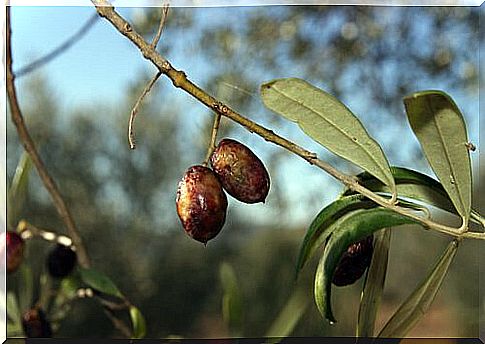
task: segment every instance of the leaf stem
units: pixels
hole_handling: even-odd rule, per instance
[[[168,15],[169,9],[169,4],[167,3],[165,4],[164,4],[162,8],[162,12],[160,22],[157,33],[156,34],[151,44],[152,48],[156,49],[165,25],[166,19]]]
[[[243,126],[249,131],[258,135],[267,141],[284,148],[326,172],[351,189],[365,196],[380,205],[417,221],[426,227],[456,237],[474,238],[485,240],[485,233],[477,233],[463,232],[458,228],[442,225],[416,215],[409,211],[394,204],[393,199],[389,200],[378,195],[359,184],[355,179],[341,172],[329,164],[319,159],[315,153],[311,152],[264,127],[250,120],[209,94],[187,78],[185,72],[176,69],[146,41],[140,34],[136,32],[126,20],[117,13],[112,5],[106,0],[91,0],[100,16],[109,21],[119,32],[130,40],[140,51],[144,58],[152,62],[159,70],[171,80],[174,86],[183,90],[209,108]]]
[[[221,114],[220,113],[216,113],[214,119],[213,125],[211,133],[211,137],[206,157],[203,164],[204,166],[208,166],[210,158],[216,147],[216,141],[220,123],[221,118]]]
[[[144,98],[150,91],[153,87],[155,83],[161,75],[160,70],[147,84],[135,103],[133,108],[130,114],[128,128],[128,137],[129,145],[132,150],[136,148],[136,144],[134,128],[134,124],[137,113],[140,106]]]

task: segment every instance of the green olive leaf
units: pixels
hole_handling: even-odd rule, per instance
[[[322,209],[312,222],[309,227],[303,241],[300,249],[296,267],[296,273],[295,278],[297,278],[299,273],[308,260],[312,258],[318,248],[324,244],[335,228],[333,224],[345,214],[358,209],[368,209],[377,207],[377,204],[361,195],[357,194],[355,195],[343,196]],[[416,210],[421,211],[422,207],[406,200],[398,199],[401,206]]]
[[[315,218],[310,225],[305,236],[300,249],[296,269],[296,277],[308,260],[312,257],[315,252],[327,239],[331,234],[331,229],[335,228],[330,226],[343,215],[351,211],[358,209],[369,209],[378,205],[359,194],[340,198],[323,208]]]
[[[356,210],[347,214],[342,217],[332,225],[333,229],[317,268],[315,279],[314,291],[316,304],[321,314],[332,323],[336,322],[331,306],[331,285],[334,273],[343,254],[347,250],[348,246],[368,236],[378,230],[383,228],[407,224],[416,223],[416,221],[385,208],[368,209]]]
[[[10,227],[15,227],[19,219],[19,214],[24,204],[27,193],[27,190],[30,172],[32,168],[32,163],[30,158],[28,154],[24,151],[21,156],[17,166],[15,172],[10,188],[8,189],[7,196],[8,203],[7,212],[7,219]]]
[[[404,337],[420,320],[429,309],[439,289],[456,254],[458,246],[458,242],[454,239],[448,246],[432,270],[430,274],[423,282],[406,300],[386,324],[379,334],[379,337]]]
[[[240,334],[242,323],[242,316],[243,302],[235,272],[233,268],[230,264],[224,262],[220,265],[219,272],[222,287],[223,291],[222,308],[223,320],[231,330],[232,334],[236,336]]]
[[[6,314],[9,321],[9,322],[16,323],[21,323],[21,311],[20,311],[16,296],[13,292],[7,292],[7,295],[5,299],[4,295],[2,290],[1,294],[3,303],[6,298]]]
[[[379,144],[371,138],[362,124],[354,114],[342,103],[331,95],[301,79],[292,78],[274,80],[261,86],[261,94],[264,105],[271,110],[287,119],[297,123],[306,134],[335,154],[359,166],[373,175],[394,190],[394,181],[389,168],[389,164]]]
[[[305,290],[301,287],[293,292],[286,304],[280,312],[265,335],[267,339],[264,343],[277,343],[281,342],[281,339],[290,335],[306,310],[309,304],[309,300]],[[277,337],[277,341],[273,341],[269,338],[274,338]]]
[[[143,338],[146,334],[146,322],[142,314],[138,308],[132,305],[131,305],[129,309],[130,316],[133,328],[133,336],[135,339],[139,339]]]
[[[465,121],[459,109],[450,96],[441,91],[428,91],[418,92],[404,98],[404,103],[409,122],[422,147],[425,156],[453,203],[458,213],[464,220],[464,226],[466,226],[470,217],[472,184],[471,168],[469,152],[467,146],[468,141]]]
[[[449,212],[457,214],[456,210],[452,202],[441,183],[429,176],[414,170],[395,166],[391,166],[391,170],[396,184],[397,191],[399,196],[410,198],[424,202]],[[373,176],[366,171],[357,175],[360,184],[371,191],[375,192],[392,193],[389,188]],[[471,216],[472,221],[485,227],[485,221],[478,212],[472,209]],[[340,196],[343,197],[356,194],[356,192],[347,187]]]
[[[31,308],[33,300],[34,294],[34,280],[32,268],[24,262],[24,263],[20,265],[19,270],[21,278],[21,283],[19,283],[18,296],[19,294],[19,303],[20,311],[24,312]]]
[[[83,282],[95,290],[102,293],[116,297],[123,298],[122,294],[114,283],[109,277],[102,273],[93,269],[78,268],[80,273],[81,278]]]
[[[356,337],[365,337],[369,338],[374,336],[375,321],[383,293],[388,263],[391,234],[391,229],[383,229],[375,234],[373,254],[371,263],[367,272],[361,297],[359,309],[357,329]]]

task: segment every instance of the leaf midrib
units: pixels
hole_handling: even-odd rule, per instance
[[[435,124],[440,140],[439,141],[445,153],[445,156],[449,166],[450,166],[450,171],[453,179],[456,184],[457,180],[456,175],[454,170],[454,166],[451,161],[448,150],[445,144],[444,145],[444,140],[443,135],[441,131],[440,126],[436,118],[437,114],[432,116],[434,124]],[[458,187],[454,186],[454,184],[450,183],[455,190],[458,195],[461,204],[462,210],[466,213],[466,209],[463,197]],[[435,113],[435,112],[428,99],[426,103],[431,113]],[[463,213],[462,216],[466,216],[466,214],[464,215]]]
[[[351,142],[361,147],[368,157],[376,164],[379,169],[387,179],[387,183],[389,183],[389,186],[392,186],[392,182],[387,176],[386,171],[381,166],[375,159],[372,154],[369,153],[359,141],[354,141],[351,136],[350,136],[344,131],[335,124],[329,120],[319,115],[319,114],[316,110],[302,102],[299,101],[279,90],[274,86],[273,89],[277,92],[288,98],[292,101],[299,104],[315,114],[320,118],[329,123],[333,127],[339,131]],[[300,124],[299,120],[295,121]],[[372,138],[369,139],[373,140]]]

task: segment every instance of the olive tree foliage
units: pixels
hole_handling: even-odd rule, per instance
[[[119,286],[142,311],[146,318],[149,337],[165,337],[169,335],[198,336],[229,334],[220,319],[220,286],[215,266],[225,260],[231,261],[240,275],[253,277],[241,282],[242,291],[251,307],[245,308],[243,333],[249,336],[262,335],[290,293],[290,288],[274,288],[274,280],[280,278],[283,285],[290,285],[302,232],[281,235],[279,231],[272,228],[261,234],[236,211],[230,211],[225,231],[240,234],[222,236],[214,245],[214,250],[204,250],[185,240],[174,210],[174,198],[177,182],[186,167],[203,159],[209,138],[212,117],[201,107],[195,111],[206,112],[202,126],[188,129],[187,105],[168,97],[169,82],[160,82],[144,102],[136,126],[138,149],[130,151],[127,144],[126,125],[130,109],[151,75],[141,75],[126,91],[127,97],[117,109],[106,108],[97,100],[92,107],[61,114],[56,106],[56,99],[49,94],[49,79],[38,79],[33,75],[33,82],[25,88],[25,110],[27,121],[46,163],[58,181],[78,223],[94,264],[111,275]],[[390,8],[325,6],[321,7],[206,8],[191,9],[173,8],[158,49],[166,56],[181,56],[180,62],[172,58],[175,65],[189,72],[190,76],[230,105],[278,132],[287,133],[306,143],[282,118],[263,110],[258,95],[259,85],[275,75],[299,77],[321,86],[363,115],[362,119],[383,145],[390,158],[403,164],[423,160],[417,144],[408,143],[411,154],[404,152],[401,144],[394,144],[403,131],[385,129],[395,124],[397,129],[403,126],[401,97],[415,90],[435,86],[456,94],[466,107],[475,100],[478,85],[477,52],[479,39],[477,10],[468,8]],[[288,162],[296,159],[270,147],[224,120],[219,136],[242,136],[261,152],[273,181],[268,206],[276,213],[285,213],[297,203],[307,203],[310,217],[323,206],[325,186],[318,190],[307,188],[301,199],[290,199],[282,182]],[[113,328],[94,303],[77,301],[72,305],[74,317],[66,317],[60,325],[60,335],[84,336],[83,328],[93,328],[92,336],[112,335]],[[62,227],[34,172],[22,217],[41,227],[54,229]],[[296,328],[294,335],[353,335],[356,305],[340,313],[343,326],[334,328],[324,325],[314,306],[308,311],[307,320]],[[156,30],[160,13],[158,8],[132,10],[133,26],[150,40]],[[12,176],[22,149],[12,128],[8,126],[8,177]],[[460,305],[473,320],[460,335],[474,335],[477,327],[475,316],[479,304],[467,298]],[[29,248],[28,257],[42,256],[46,246],[39,244]],[[44,269],[42,260],[29,259],[38,276]],[[358,302],[358,287],[341,293]],[[312,284],[312,269],[308,267],[302,284]],[[334,156],[324,153],[325,159],[350,169]],[[16,277],[9,280],[9,288],[19,288]],[[407,257],[410,267],[423,257]],[[474,288],[467,285],[466,294],[473,295]],[[399,284],[391,292],[399,295]]]

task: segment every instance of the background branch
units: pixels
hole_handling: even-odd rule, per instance
[[[73,242],[77,249],[79,264],[83,267],[89,267],[90,263],[86,250],[76,228],[73,218],[66,204],[61,195],[55,182],[48,172],[43,162],[38,153],[34,142],[27,129],[18,103],[15,86],[15,77],[12,70],[11,30],[10,19],[10,7],[7,7],[6,18],[6,67],[7,71],[6,82],[6,86],[10,107],[12,120],[16,126],[19,137],[26,151],[29,155],[44,185],[49,193],[58,212],[65,224],[69,234]]]
[[[95,23],[99,17],[97,13],[94,13],[73,35],[69,37],[61,44],[50,52],[29,64],[20,68],[15,73],[17,78],[24,76],[30,73],[46,64],[50,62],[69,49],[83,37],[93,28]]]
[[[15,125],[20,139],[26,151],[29,155],[45,187],[49,193],[58,212],[65,224],[76,250],[79,265],[84,268],[89,268],[90,264],[89,257],[78,232],[71,214],[54,180],[50,175],[38,153],[34,142],[30,135],[25,123],[17,98],[15,86],[15,76],[12,70],[11,28],[10,6],[6,7],[6,68],[7,72],[6,81],[6,87],[11,113],[12,120]],[[115,316],[104,304],[105,313],[106,313],[116,328],[127,337],[130,338],[131,334],[130,328],[120,319]]]

